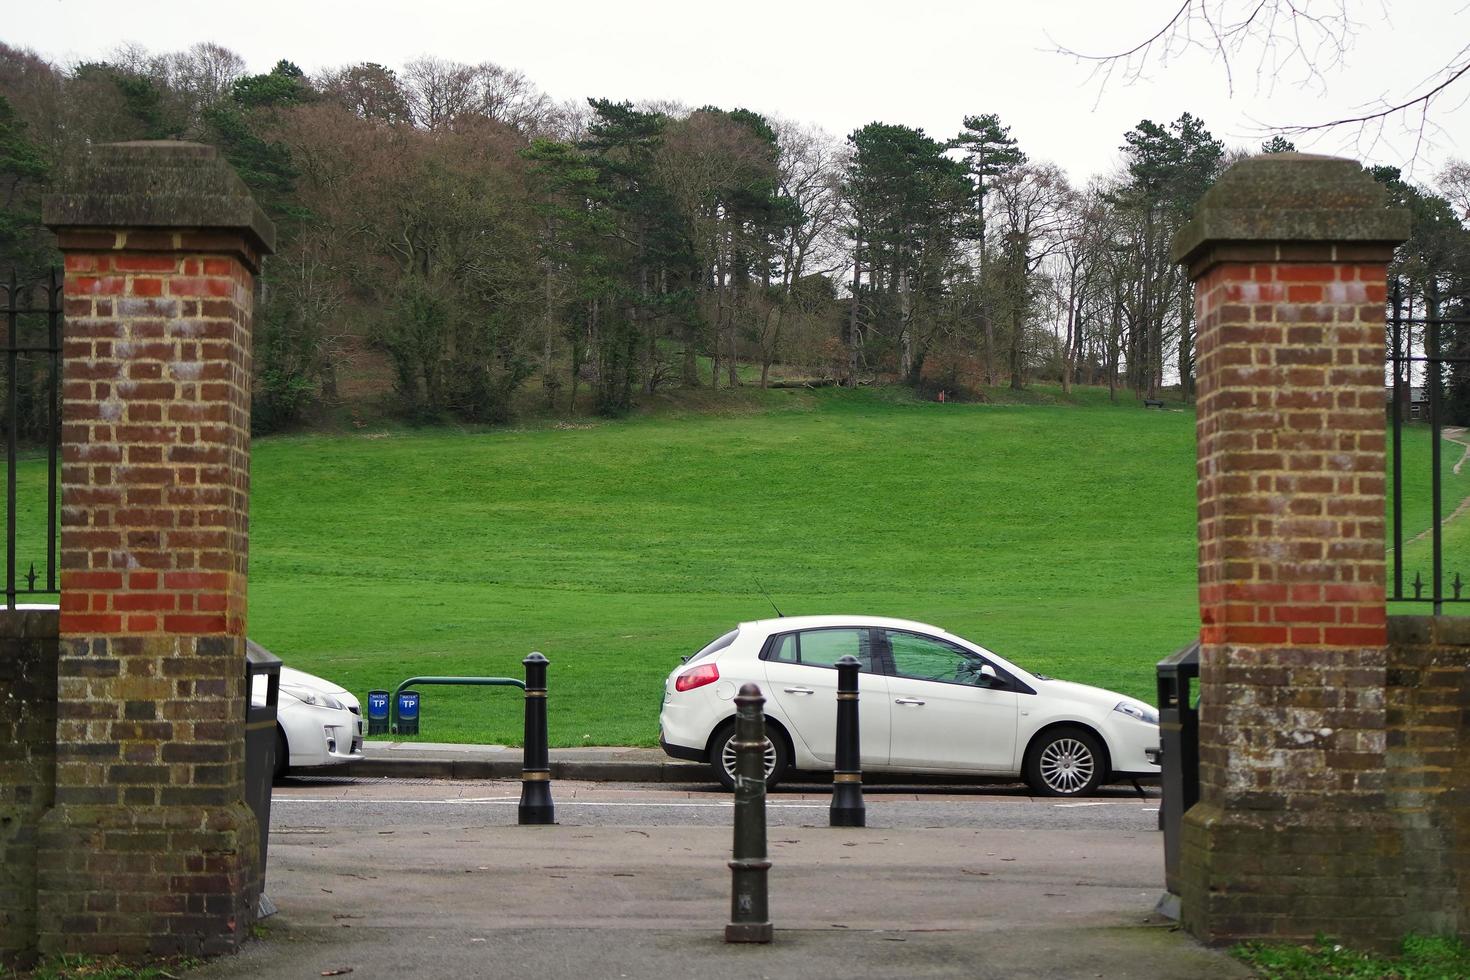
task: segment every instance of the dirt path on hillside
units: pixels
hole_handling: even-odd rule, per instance
[[[1467,436],[1467,429],[1463,427],[1447,427],[1441,430],[1441,438],[1462,447],[1462,454],[1451,471],[1457,476],[1470,458],[1470,436]],[[1446,526],[1470,510],[1470,495],[1461,500],[1455,510],[1441,521],[1441,527]],[[1434,528],[1431,526],[1407,541],[1406,545],[1413,544],[1429,536]],[[1393,546],[1389,545],[1388,551],[1394,551]]]
[[[1470,458],[1470,441],[1466,441],[1467,429],[1463,427],[1447,427],[1441,430],[1442,439],[1463,447],[1462,457],[1455,463],[1452,472],[1456,475],[1460,474],[1462,468]]]

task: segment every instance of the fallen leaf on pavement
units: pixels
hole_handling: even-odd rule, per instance
[[[353,967],[345,967],[329,970],[321,971],[320,976],[327,977],[339,976],[352,973]]]

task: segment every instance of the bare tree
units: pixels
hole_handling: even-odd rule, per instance
[[[718,366],[727,353],[731,387],[739,383],[735,353],[736,320],[749,296],[739,286],[735,272],[737,253],[750,247],[740,223],[732,219],[730,204],[741,189],[771,167],[766,148],[750,129],[723,112],[699,110],[669,124],[654,160],[654,174],[689,228],[695,264],[708,288],[705,316],[714,328],[714,385],[718,387]],[[686,332],[682,374],[686,384],[697,383],[693,323]]]
[[[821,276],[835,271],[845,263],[840,233],[842,145],[821,129],[779,119],[775,125],[780,155],[778,166],[780,194],[791,202],[800,218],[787,227],[781,245],[782,258],[776,302],[766,304],[755,334],[761,360],[761,387],[768,386],[771,366],[781,353],[789,319],[807,315],[821,303],[820,290],[799,288],[803,280],[814,271]]]
[[[377,63],[366,62],[322,71],[314,80],[315,86],[325,97],[336,101],[359,118],[392,123],[409,122],[413,117],[405,89],[393,70]]]
[[[1470,222],[1470,163],[1464,160],[1452,159],[1439,174],[1437,180],[1440,190],[1455,208],[1463,222]]]
[[[551,99],[537,88],[523,73],[486,62],[475,67],[475,108],[487,118],[515,128],[526,134],[544,134],[552,131],[557,109]]]
[[[1111,82],[1135,83],[1153,66],[1162,67],[1192,55],[1203,55],[1219,63],[1230,91],[1235,92],[1238,69],[1245,65],[1269,94],[1279,80],[1325,91],[1328,75],[1348,69],[1348,54],[1367,26],[1365,18],[1387,19],[1387,0],[1183,0],[1163,23],[1127,49],[1107,52],[1088,52],[1058,43],[1055,50],[1091,66],[1101,94]],[[1396,125],[1413,138],[1415,154],[1426,138],[1438,132],[1433,115],[1446,95],[1461,87],[1470,71],[1470,44],[1461,44],[1439,66],[1396,95],[1383,96],[1362,107],[1326,119],[1298,122],[1279,120],[1265,129],[1289,135],[1354,129],[1359,143],[1375,143]]]
[[[235,82],[246,74],[246,64],[238,54],[213,42],[200,42],[181,52],[177,52],[167,56],[168,76],[171,87],[185,95],[197,111],[211,107],[229,94]]]
[[[1050,163],[1026,163],[1012,169],[994,182],[1001,213],[996,216],[1001,232],[1000,258],[996,270],[998,290],[997,304],[1009,326],[1007,345],[1011,389],[1020,389],[1024,386],[1029,348],[1028,337],[1037,296],[1036,271],[1047,257],[1062,248],[1067,239],[1068,206],[1073,194],[1062,171]]]
[[[405,64],[402,75],[409,107],[415,124],[432,132],[449,128],[456,119],[473,108],[476,96],[475,69],[471,66],[430,56],[425,56]]]

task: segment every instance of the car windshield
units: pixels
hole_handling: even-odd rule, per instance
[[[693,663],[705,658],[710,655],[731,645],[739,634],[739,628],[737,627],[712,641],[686,661],[686,663]]]

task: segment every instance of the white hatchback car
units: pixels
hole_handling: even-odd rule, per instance
[[[359,700],[350,692],[321,678],[283,665],[280,670],[275,771],[278,780],[289,769],[328,766],[362,759],[363,727]],[[252,703],[263,705],[266,697],[265,677],[256,677],[252,693]]]
[[[710,643],[667,677],[660,720],[662,748],[674,758],[709,762],[722,784],[733,785],[735,694],[744,683],[755,683],[764,694],[768,741],[766,760],[768,786],[777,783],[789,769],[830,771],[835,765],[837,660],[847,654],[859,659],[861,765],[865,771],[1023,777],[1040,796],[1088,795],[1106,781],[1160,774],[1147,753],[1159,746],[1158,715],[1147,703],[1106,690],[1032,674],[966,640],[931,625],[896,619],[854,616],[808,616],[747,622]]]

